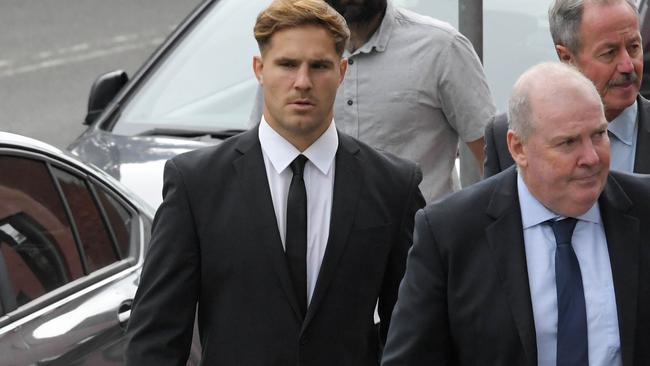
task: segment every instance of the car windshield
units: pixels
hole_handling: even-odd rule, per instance
[[[270,4],[270,0],[257,1],[221,0],[209,12],[150,76],[124,108],[114,128],[113,133],[132,135],[159,128],[205,131],[239,130],[246,129],[257,86],[252,69],[252,57],[259,53],[253,34],[253,27],[257,14]]]
[[[252,57],[259,53],[253,34],[253,28],[256,17],[272,0],[243,1],[239,0],[220,0],[214,5],[157,68],[153,69],[126,103],[112,132],[125,135],[152,134],[156,131],[166,131],[170,135],[174,131],[182,131],[183,136],[192,131],[214,136],[226,135],[248,128],[251,110],[255,99],[257,84],[252,71]],[[484,30],[485,70],[498,109],[503,110],[512,84],[518,75],[531,65],[540,61],[554,59],[546,17],[549,0],[485,0]],[[403,7],[444,20],[458,27],[458,0],[392,0],[395,6]],[[511,24],[516,24],[519,31],[516,43],[509,36]],[[504,52],[513,52],[512,57],[504,57]],[[490,52],[497,49],[503,52]]]

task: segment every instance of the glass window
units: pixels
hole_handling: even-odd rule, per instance
[[[99,185],[93,184],[106,214],[107,218],[115,236],[120,254],[120,258],[124,259],[129,256],[132,255],[130,246],[131,240],[131,231],[133,216],[129,210],[125,207],[105,189]]]
[[[116,249],[111,240],[98,208],[86,184],[86,181],[67,172],[53,167],[53,172],[61,187],[68,203],[79,234],[88,268],[89,273],[90,272],[111,264],[118,260]]]
[[[10,280],[0,283],[0,294],[10,294],[8,299],[3,295],[3,303],[7,312],[67,283],[82,276],[83,270],[74,238],[60,197],[44,162],[25,158],[9,156],[0,156],[0,221],[0,257]]]
[[[220,0],[213,8],[181,42],[178,46],[142,86],[140,90],[125,107],[113,131],[117,134],[133,135],[155,128],[182,129],[212,132],[233,129],[246,129],[257,86],[252,69],[252,56],[260,53],[252,33],[256,16],[272,1],[268,0],[252,1]]]

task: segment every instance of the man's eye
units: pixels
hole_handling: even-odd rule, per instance
[[[610,58],[614,56],[615,54],[615,50],[613,49],[611,49],[607,51],[602,53],[601,56],[603,57]]]

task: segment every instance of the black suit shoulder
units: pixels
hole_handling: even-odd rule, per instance
[[[508,122],[506,113],[502,113],[494,116],[487,125],[485,129],[485,139],[486,143],[485,150],[484,177],[489,177],[498,173],[506,169],[514,163],[507,146],[507,140]]]
[[[193,171],[205,173],[208,170],[218,167],[230,164],[242,154],[236,149],[242,142],[246,142],[254,139],[253,145],[256,141],[259,146],[259,140],[257,140],[257,130],[253,129],[234,136],[227,139],[217,145],[205,147],[182,153],[169,160],[183,172]]]
[[[608,186],[615,185],[623,192],[625,196],[614,196],[617,201],[622,205],[629,205],[630,209],[636,211],[640,210],[644,212],[650,212],[650,188],[650,175],[644,174],[631,174],[614,171],[610,171],[610,175],[608,178]],[[605,191],[613,191],[610,187],[606,187]],[[650,220],[650,215],[642,218]]]
[[[177,155],[170,160],[183,172],[194,172],[203,175],[208,171],[221,168],[230,169],[230,164],[250,149],[260,145],[257,135],[257,129],[253,129],[227,139],[219,145],[202,148]],[[356,155],[362,164],[362,168],[384,177],[384,182],[398,180],[411,179],[413,174],[421,175],[419,169],[415,163],[390,153],[378,150],[346,134],[339,132],[340,148],[344,148],[354,155]]]
[[[456,251],[461,247],[470,246],[477,242],[477,239],[485,235],[485,228],[495,221],[490,215],[490,210],[495,201],[500,203],[507,202],[505,209],[519,209],[516,186],[516,169],[512,167],[505,171],[476,183],[469,187],[454,193],[425,207],[424,212],[424,217],[431,232],[441,247],[454,246]],[[504,200],[494,198],[507,193],[511,198]]]
[[[650,174],[650,101],[639,95],[637,99],[638,109],[638,120],[637,143],[635,156],[634,173]]]
[[[514,166],[513,168],[487,178],[464,189],[453,193],[427,206],[424,210],[429,214],[437,214],[447,216],[457,214],[471,214],[471,212],[485,212],[486,208],[494,195],[497,188],[509,180],[516,180],[516,174]]]
[[[357,156],[364,169],[368,169],[371,175],[379,180],[377,182],[391,183],[399,185],[407,183],[411,181],[415,178],[419,182],[422,178],[422,174],[417,164],[409,160],[401,158],[389,152],[376,149],[365,143],[339,131],[339,136],[341,144],[340,147],[347,148],[354,152],[354,145],[358,148]]]

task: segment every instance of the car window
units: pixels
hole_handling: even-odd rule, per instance
[[[221,0],[216,3],[213,8],[186,37],[141,87],[124,108],[113,130],[117,134],[135,134],[153,128],[179,128],[206,131],[218,131],[232,129],[246,129],[257,86],[252,69],[252,56],[259,53],[252,33],[256,15],[269,4],[270,0],[251,1],[231,0]]]
[[[67,201],[78,232],[86,262],[88,272],[92,272],[96,270],[111,264],[118,260],[118,256],[117,249],[110,237],[106,225],[103,221],[98,207],[87,185],[85,180],[75,176],[67,172],[57,168],[52,168],[55,177],[59,183]]]
[[[0,282],[3,289],[0,294],[9,294],[9,297],[3,296],[4,312],[9,311],[82,276],[83,269],[71,228],[62,201],[44,162],[26,158],[10,156],[0,156],[0,222],[0,249],[2,264],[9,280]]]
[[[113,195],[103,187],[97,184],[93,184],[105,213],[115,238],[120,256],[123,259],[129,256],[134,256],[137,248],[131,248],[131,230],[133,223],[134,216],[128,208],[117,200]]]

